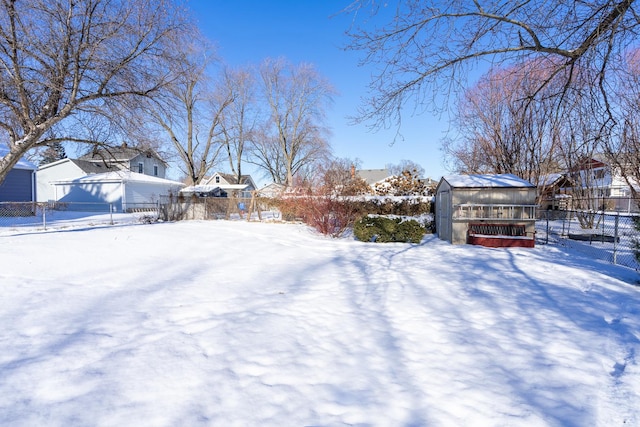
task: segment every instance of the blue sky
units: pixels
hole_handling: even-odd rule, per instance
[[[369,169],[383,168],[388,163],[396,164],[403,159],[409,159],[421,165],[425,170],[426,176],[436,179],[447,173],[443,166],[440,142],[448,127],[447,116],[439,118],[428,113],[413,117],[403,117],[403,124],[400,130],[404,139],[393,142],[396,132],[395,128],[371,133],[366,125],[351,125],[349,117],[355,115],[363,97],[367,96],[367,85],[372,70],[357,66],[362,53],[342,50],[349,40],[344,33],[351,25],[352,15],[339,13],[351,0],[232,0],[191,0],[189,4],[204,35],[217,46],[217,53],[223,61],[232,66],[251,64],[258,64],[266,57],[284,57],[296,64],[302,62],[311,63],[331,82],[338,92],[334,99],[334,105],[327,113],[329,126],[332,132],[330,141],[334,154],[338,157],[360,159],[362,168]]]

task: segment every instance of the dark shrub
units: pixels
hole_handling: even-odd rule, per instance
[[[358,240],[368,242],[374,241],[377,242],[397,242],[420,243],[426,231],[425,227],[415,220],[403,220],[400,218],[390,218],[378,216],[365,216],[354,224],[354,235]]]

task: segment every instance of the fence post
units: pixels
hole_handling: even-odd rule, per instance
[[[110,203],[109,205],[110,219],[110,225],[114,225],[113,218],[113,204]]]
[[[43,204],[43,227],[46,232],[46,211],[47,205],[45,204]]]
[[[549,212],[547,212],[546,217],[546,235],[545,244],[548,244],[549,242],[549,235],[550,231],[549,224]]]
[[[613,253],[613,264],[616,265],[617,263],[617,243],[618,239],[619,221],[619,213],[616,213],[614,223],[614,232]]]

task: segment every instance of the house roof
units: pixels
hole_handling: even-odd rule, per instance
[[[35,170],[38,168],[33,163],[28,161],[23,158],[22,157],[14,167],[13,169],[30,170]],[[8,147],[4,145],[0,145],[0,158],[4,157],[5,155],[9,153],[9,149]]]
[[[570,178],[567,174],[561,173],[551,173],[553,174],[544,175],[538,178],[538,187],[565,186],[571,182]]]
[[[363,179],[370,185],[374,184],[383,180],[390,176],[388,169],[363,169],[356,171],[357,176]]]
[[[257,191],[260,195],[265,194],[273,195],[284,192],[286,190],[286,186],[283,184],[273,182],[271,183],[266,185]]]
[[[151,176],[129,171],[112,171],[110,172],[89,175],[72,179],[66,179],[54,181],[53,184],[72,184],[93,183],[116,182],[134,182],[154,184],[176,185],[182,187],[185,185],[179,182]]]
[[[215,189],[226,190],[243,190],[248,187],[248,184],[227,184],[205,185],[199,184],[199,185],[184,187],[180,192],[191,193],[207,193],[217,190]]]
[[[240,185],[242,184],[256,186],[252,179],[250,175],[241,175],[239,184],[235,184],[236,179],[236,175],[226,173],[216,172],[215,174],[202,180],[205,185],[214,184],[213,180],[217,176],[221,177],[227,184],[232,185]],[[215,183],[216,184],[220,183]]]
[[[442,180],[446,181],[452,188],[523,188],[536,187],[528,181],[527,181],[512,174],[485,174],[483,175],[452,175],[443,177]]]
[[[106,165],[102,162],[92,162],[83,160],[66,158],[49,163],[47,163],[38,167],[39,171],[54,167],[64,163],[72,163],[78,167],[79,169],[88,174],[102,173],[107,172],[111,170],[108,165]]]
[[[78,158],[81,160],[93,162],[104,162],[108,163],[110,161],[129,161],[139,155],[145,155],[156,158],[166,164],[166,163],[152,148],[142,148],[130,147],[126,145],[115,147],[102,147],[100,148],[96,147],[88,153]]]

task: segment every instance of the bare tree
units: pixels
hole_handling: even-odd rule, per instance
[[[186,176],[189,185],[198,185],[206,175],[220,160],[224,137],[223,118],[226,111],[234,102],[235,94],[223,79],[219,82],[212,84],[209,74],[213,59],[206,42],[195,34],[191,34],[189,43],[182,43],[182,49],[178,54],[179,60],[173,67],[174,77],[170,83],[164,86],[157,96],[150,100],[142,111],[143,116],[151,119],[151,128],[156,127],[160,129],[162,135],[170,141],[171,148],[179,157],[179,167]],[[150,126],[146,125],[143,130],[148,131]]]
[[[600,90],[606,104],[608,100],[608,83],[612,69],[618,67],[625,49],[637,41],[637,31],[640,24],[633,0],[603,0],[581,1],[531,0],[510,1],[500,0],[482,0],[466,1],[452,0],[398,1],[395,10],[388,10],[388,4],[372,0],[356,0],[346,10],[355,14],[355,24],[351,31],[351,42],[348,48],[364,52],[363,64],[379,65],[370,84],[372,96],[360,112],[359,120],[373,120],[376,125],[400,124],[401,115],[408,102],[413,99],[417,110],[436,109],[443,102],[435,102],[435,96],[464,86],[469,71],[483,64],[509,65],[535,58],[550,58],[555,66],[547,80],[541,81],[533,97],[561,72],[565,83],[560,85],[557,100],[562,101],[567,89],[574,85],[576,69],[590,67],[598,72],[591,75],[589,85]],[[607,114],[612,115],[612,110],[607,108]],[[361,21],[358,15],[366,15]]]
[[[611,129],[592,119],[600,109],[602,101],[595,97],[586,90],[582,91],[577,90],[567,97],[567,101],[562,112],[562,126],[558,128],[556,136],[560,142],[558,145],[562,162],[570,173],[572,204],[582,228],[595,228],[602,217],[597,215],[597,211],[605,210],[605,199],[608,195],[604,172],[600,166],[607,141],[611,136]]]
[[[544,95],[533,101],[528,101],[528,95],[537,90],[541,81],[548,79],[547,73],[551,67],[546,61],[531,61],[514,67],[493,70],[481,78],[475,86],[466,91],[457,108],[456,121],[460,136],[455,140],[446,140],[443,148],[458,172],[467,173],[511,173],[535,183],[541,183],[546,175],[559,171],[557,139],[552,137],[554,129],[559,123],[546,93],[554,90],[554,82],[550,82],[540,94]]]
[[[332,99],[334,89],[311,65],[303,64],[295,66],[282,59],[268,59],[263,62],[260,71],[263,92],[269,113],[269,117],[263,137],[257,142],[251,161],[267,172],[275,182],[291,185],[295,174],[307,166],[327,156],[329,151],[326,135],[328,131],[324,124],[325,109]]]
[[[425,175],[425,171],[423,167],[417,163],[411,160],[406,159],[402,159],[399,163],[395,164],[390,164],[386,165],[387,170],[393,175],[402,175],[406,171],[410,172],[414,175],[418,177],[422,177]]]
[[[165,43],[187,28],[184,13],[169,0],[138,0],[124,1],[90,0],[5,0],[0,3],[0,140],[8,145],[9,151],[0,161],[0,183],[24,154],[37,146],[47,146],[60,141],[103,143],[108,141],[96,141],[90,127],[84,125],[94,117],[101,117],[108,121],[120,111],[119,106],[154,93],[164,84],[169,73],[167,64],[171,54]]]
[[[251,69],[247,68],[228,69],[223,72],[223,78],[221,84],[225,91],[231,95],[233,102],[223,111],[221,124],[222,134],[222,143],[226,152],[231,172],[235,176],[237,184],[241,182],[242,172],[242,166],[246,159],[247,153],[251,149],[258,134],[262,113],[259,108],[256,87],[255,77]]]
[[[606,140],[607,143],[605,147],[608,161],[613,169],[612,172],[619,172],[629,188],[631,197],[640,203],[640,117],[638,113],[640,109],[640,50],[636,50],[629,53],[624,66],[619,75],[620,83],[616,89],[617,110],[619,114],[618,126],[613,136]]]
[[[361,163],[359,159],[339,158],[330,158],[323,162],[315,169],[316,173],[315,186],[322,193],[334,196],[353,196],[373,193],[371,186],[363,179],[357,175],[356,171]]]

